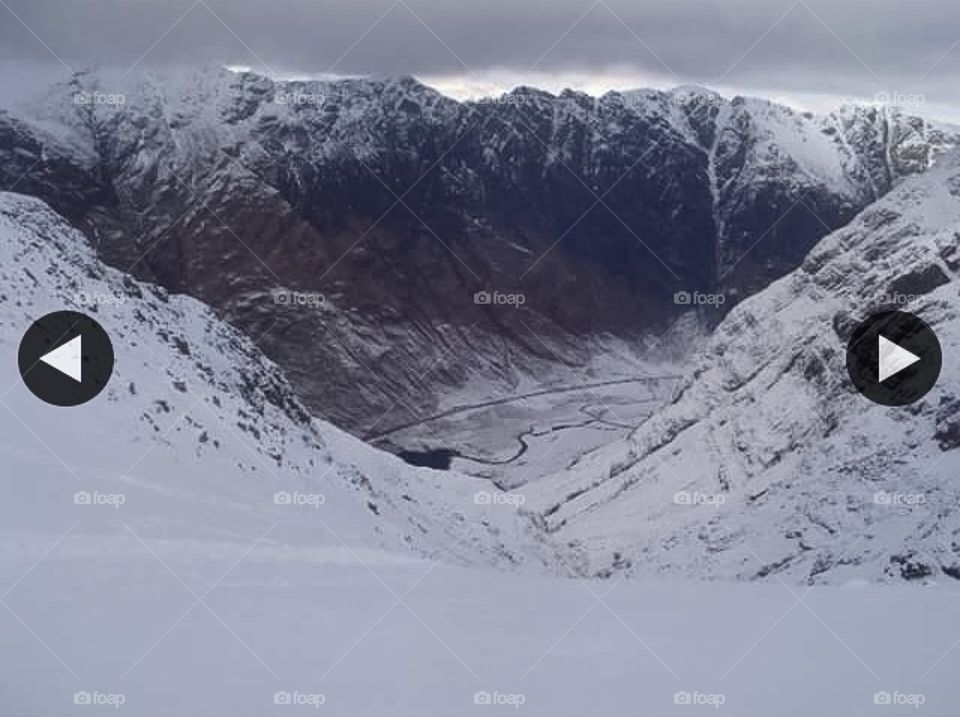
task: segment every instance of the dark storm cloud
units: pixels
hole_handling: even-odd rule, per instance
[[[522,74],[533,65],[541,72],[600,72],[613,66],[671,82],[695,82],[766,88],[773,91],[863,95],[883,91],[928,93],[935,101],[952,102],[958,97],[952,83],[960,66],[960,4],[954,0],[625,0],[399,0],[135,0],[1,0],[0,5],[0,59],[60,57],[67,65],[113,65],[226,62],[282,72],[407,73],[432,76],[465,74],[499,68]]]

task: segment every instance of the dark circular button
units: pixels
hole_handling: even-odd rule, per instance
[[[114,350],[108,335],[99,323],[85,314],[71,311],[61,311],[46,315],[34,322],[24,335],[20,344],[18,358],[20,374],[27,388],[41,400],[56,406],[76,406],[90,401],[105,388],[112,374],[114,365]]]
[[[849,377],[859,392],[871,401],[886,406],[905,406],[918,401],[932,389],[939,377],[942,365],[942,351],[938,340],[932,329],[915,315],[905,312],[891,311],[873,315],[855,328],[848,344],[846,362]]]

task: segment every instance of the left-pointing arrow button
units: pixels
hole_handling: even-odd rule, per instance
[[[68,376],[78,383],[82,383],[82,335],[79,335],[45,355],[40,357],[40,361]]]
[[[102,326],[90,316],[75,311],[59,311],[44,316],[33,323],[22,338],[18,356],[19,369],[25,385],[35,396],[48,403],[58,406],[76,406],[90,401],[105,388],[113,372],[115,355],[111,340]]]

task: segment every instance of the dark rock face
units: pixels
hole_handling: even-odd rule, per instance
[[[312,409],[356,432],[381,428],[433,407],[440,392],[474,377],[509,388],[520,374],[587,359],[600,335],[632,340],[664,331],[688,306],[675,304],[675,292],[726,293],[728,306],[799,265],[811,246],[910,173],[925,170],[939,149],[953,141],[952,131],[881,109],[855,110],[820,119],[757,100],[727,100],[701,89],[613,94],[596,99],[568,91],[559,96],[523,88],[493,102],[457,103],[410,79],[288,83],[223,71],[176,79],[141,77],[129,81],[123,105],[70,107],[71,92],[100,87],[97,76],[80,75],[48,101],[78,126],[89,148],[85,157],[55,146],[54,138],[13,115],[0,114],[0,182],[21,181],[17,190],[41,196],[91,235],[106,262],[209,303],[253,338],[284,368]],[[522,304],[476,303],[476,293],[522,294]]]

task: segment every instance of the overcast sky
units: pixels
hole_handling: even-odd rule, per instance
[[[928,114],[960,116],[960,0],[529,0],[197,0],[0,0],[0,59],[61,61],[70,67],[224,63],[281,75],[358,74],[414,74],[458,96],[496,90],[522,83],[556,89],[565,84],[593,92],[614,88],[699,83],[725,90],[776,97],[814,106],[846,99],[869,99],[882,92],[892,96],[922,96]]]

